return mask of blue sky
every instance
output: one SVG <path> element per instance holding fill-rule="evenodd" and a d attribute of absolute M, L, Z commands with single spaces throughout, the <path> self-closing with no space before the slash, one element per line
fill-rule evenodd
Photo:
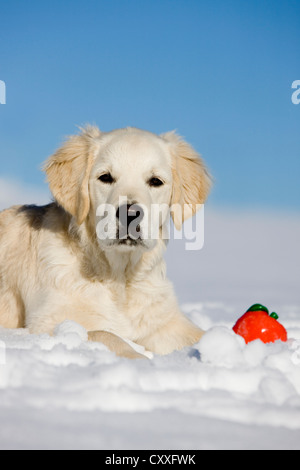
<path fill-rule="evenodd" d="M 106 130 L 131 125 L 159 133 L 175 129 L 197 148 L 207 162 L 215 179 L 215 187 L 210 200 L 211 205 L 273 210 L 279 207 L 287 211 L 300 209 L 300 105 L 291 104 L 292 82 L 300 79 L 300 0 L 245 1 L 217 0 L 100 0 L 0 1 L 0 79 L 5 81 L 7 89 L 7 105 L 0 105 L 0 176 L 40 187 L 44 184 L 44 177 L 40 170 L 41 163 L 52 153 L 66 135 L 76 132 L 76 126 L 91 122 Z"/>

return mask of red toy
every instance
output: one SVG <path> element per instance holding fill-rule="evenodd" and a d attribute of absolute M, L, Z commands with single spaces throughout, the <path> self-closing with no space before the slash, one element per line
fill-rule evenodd
<path fill-rule="evenodd" d="M 279 340 L 286 342 L 288 338 L 285 328 L 277 321 L 279 317 L 275 312 L 269 314 L 269 310 L 261 304 L 255 304 L 239 319 L 233 329 L 234 332 L 244 338 L 247 344 L 252 341 L 259 339 L 265 343 L 270 343 Z"/>

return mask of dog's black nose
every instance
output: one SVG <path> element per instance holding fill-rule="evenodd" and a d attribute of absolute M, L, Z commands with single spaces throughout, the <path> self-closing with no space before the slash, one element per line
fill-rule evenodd
<path fill-rule="evenodd" d="M 123 234 L 123 236 L 128 235 L 135 239 L 139 238 L 140 228 L 140 223 L 144 217 L 144 212 L 141 206 L 134 204 L 130 205 L 128 204 L 124 204 L 117 209 L 116 216 L 119 220 L 122 227 L 126 233 Z"/>
<path fill-rule="evenodd" d="M 124 227 L 128 227 L 134 220 L 139 219 L 139 223 L 143 218 L 144 216 L 144 212 L 142 208 L 142 207 L 136 204 L 128 205 L 130 204 L 124 204 L 117 209 L 116 216 Z"/>

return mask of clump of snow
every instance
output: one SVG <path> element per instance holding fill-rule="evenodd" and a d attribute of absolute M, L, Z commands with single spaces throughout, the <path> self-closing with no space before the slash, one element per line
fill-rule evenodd
<path fill-rule="evenodd" d="M 54 331 L 54 336 L 57 338 L 70 349 L 77 347 L 84 342 L 88 341 L 88 334 L 86 330 L 80 325 L 73 321 L 67 320 L 57 326 Z"/>
<path fill-rule="evenodd" d="M 242 337 L 238 336 L 232 331 L 225 327 L 214 327 L 208 331 L 201 340 L 198 346 L 198 348 L 202 362 L 206 363 L 217 364 L 220 366 L 231 367 L 241 365 L 243 362 L 243 350 L 245 342 Z"/>
<path fill-rule="evenodd" d="M 274 403 L 282 405 L 295 400 L 300 403 L 300 362 L 297 357 L 300 350 L 300 340 L 291 340 L 287 343 L 280 342 L 265 344 L 259 340 L 253 341 L 247 345 L 241 337 L 225 327 L 214 327 L 202 338 L 197 347 L 199 351 L 202 362 L 214 366 L 214 379 L 220 388 L 251 395 L 255 393 L 261 397 L 265 403 Z M 289 427 L 295 427 L 300 429 L 300 422 L 288 420 L 281 424 Z"/>

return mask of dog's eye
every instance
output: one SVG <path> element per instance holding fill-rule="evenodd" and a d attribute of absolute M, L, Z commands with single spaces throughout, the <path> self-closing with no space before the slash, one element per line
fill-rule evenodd
<path fill-rule="evenodd" d="M 104 183 L 108 184 L 112 184 L 114 181 L 114 180 L 111 174 L 109 173 L 105 174 L 104 174 L 99 177 L 99 180 Z"/>
<path fill-rule="evenodd" d="M 154 177 L 150 179 L 148 183 L 151 187 L 159 187 L 163 185 L 164 184 L 163 181 L 162 181 L 158 178 L 156 177 Z"/>

